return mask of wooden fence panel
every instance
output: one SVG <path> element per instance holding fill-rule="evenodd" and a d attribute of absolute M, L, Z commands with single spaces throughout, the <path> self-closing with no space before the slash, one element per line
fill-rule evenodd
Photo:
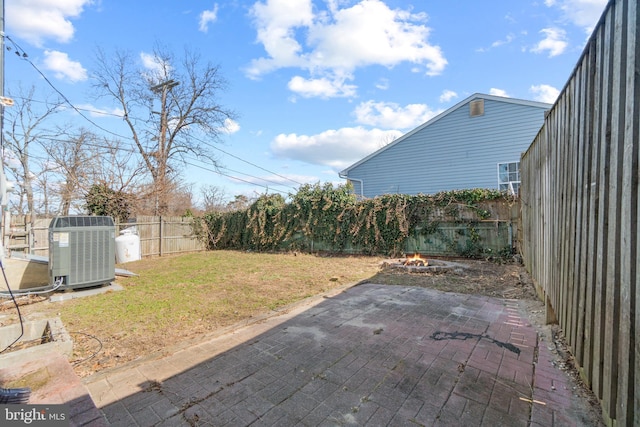
<path fill-rule="evenodd" d="M 618 425 L 640 425 L 640 340 L 636 339 L 640 326 L 638 283 L 640 278 L 638 244 L 639 181 L 640 145 L 640 13 L 635 0 L 610 0 L 576 67 L 532 145 L 522 158 L 522 255 L 538 291 L 549 307 L 548 320 L 556 318 L 563 329 L 585 379 L 601 401 L 604 417 Z"/>
<path fill-rule="evenodd" d="M 169 217 L 139 216 L 134 222 L 123 224 L 116 224 L 116 236 L 125 228 L 134 227 L 140 238 L 141 257 L 158 256 L 207 250 L 205 244 L 193 234 L 192 224 L 192 218 L 186 217 Z M 12 216 L 10 230 L 16 230 L 16 235 L 26 234 L 28 237 L 25 249 L 16 244 L 16 250 L 24 251 L 34 255 L 48 257 L 48 227 L 52 218 L 38 218 L 34 220 L 33 226 L 28 225 L 27 216 Z M 7 240 L 11 240 L 10 234 Z"/>
<path fill-rule="evenodd" d="M 179 253 L 201 251 L 205 249 L 204 244 L 193 234 L 192 223 L 193 218 L 187 217 L 142 217 L 138 216 L 136 221 L 136 225 L 141 239 L 141 244 L 143 248 L 143 255 L 148 256 L 156 255 L 160 256 Z"/>

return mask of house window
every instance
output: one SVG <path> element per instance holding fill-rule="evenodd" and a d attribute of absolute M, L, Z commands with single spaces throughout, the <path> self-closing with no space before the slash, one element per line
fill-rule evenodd
<path fill-rule="evenodd" d="M 521 181 L 520 177 L 519 164 L 519 160 L 518 162 L 498 163 L 498 179 L 499 189 L 503 191 L 507 191 L 511 194 L 518 195 Z"/>

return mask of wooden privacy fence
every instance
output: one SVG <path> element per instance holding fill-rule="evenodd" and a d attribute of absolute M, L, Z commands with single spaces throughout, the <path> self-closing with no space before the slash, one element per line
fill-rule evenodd
<path fill-rule="evenodd" d="M 135 227 L 140 238 L 141 253 L 142 257 L 167 255 L 190 252 L 202 251 L 206 249 L 204 243 L 193 234 L 191 217 L 174 217 L 138 216 L 134 222 L 123 224 L 116 224 L 116 237 L 123 228 Z M 5 233 L 5 244 L 11 251 L 24 251 L 33 255 L 48 256 L 48 228 L 52 218 L 37 218 L 32 227 L 25 216 L 12 216 L 9 229 Z"/>
<path fill-rule="evenodd" d="M 640 426 L 640 340 L 635 339 L 640 328 L 638 283 L 640 258 L 638 250 L 640 82 L 639 8 L 636 0 L 612 0 L 608 4 L 577 65 L 535 140 L 521 160 L 522 185 L 521 190 L 523 238 L 522 249 L 523 259 L 549 309 L 547 318 L 557 317 L 584 377 L 601 402 L 605 419 L 617 425 Z"/>
<path fill-rule="evenodd" d="M 204 243 L 195 236 L 193 232 L 192 225 L 193 218 L 189 217 L 176 217 L 138 216 L 134 224 L 121 224 L 117 225 L 117 232 L 128 227 L 135 226 L 141 241 L 141 252 L 142 256 L 162 256 L 166 255 L 190 252 L 202 251 L 206 249 Z"/>

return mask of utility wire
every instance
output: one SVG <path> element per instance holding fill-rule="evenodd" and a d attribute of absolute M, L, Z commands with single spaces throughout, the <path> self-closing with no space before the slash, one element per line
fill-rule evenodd
<path fill-rule="evenodd" d="M 104 116 L 109 116 L 122 119 L 125 117 L 121 114 L 112 113 L 103 111 L 86 108 L 79 107 L 75 107 L 74 110 L 78 110 L 96 114 Z M 12 96 L 12 98 L 35 103 L 46 104 L 46 102 L 40 100 L 32 99 L 20 96 Z"/>
<path fill-rule="evenodd" d="M 295 190 L 297 190 L 297 188 L 284 184 L 279 182 L 256 176 L 243 172 L 231 169 L 227 167 L 219 166 L 218 169 L 222 169 L 238 174 L 253 178 L 280 186 L 289 188 Z M 190 157 L 191 156 L 185 156 L 183 157 L 188 158 L 194 161 L 200 161 L 199 159 L 195 159 Z M 193 164 L 190 165 L 194 166 Z"/>
<path fill-rule="evenodd" d="M 268 190 L 270 189 L 268 186 L 263 185 L 250 181 L 230 175 L 224 173 L 218 170 L 211 169 L 200 165 L 195 164 L 185 161 L 186 164 L 207 171 L 239 181 L 264 188 Z M 285 191 L 272 188 L 271 190 L 285 194 L 290 194 Z"/>
<path fill-rule="evenodd" d="M 82 111 L 86 111 L 123 118 L 123 116 L 115 114 L 80 108 L 75 106 L 47 77 L 29 58 L 23 48 L 7 35 L 5 35 L 6 39 L 11 42 L 16 50 L 17 56 L 31 65 L 42 77 L 55 92 L 59 94 L 66 103 L 83 118 L 97 128 L 109 134 L 128 141 L 130 138 L 111 131 L 102 127 L 86 116 Z M 221 152 L 245 163 L 298 185 L 304 185 L 301 183 L 288 177 L 281 175 L 219 148 L 208 142 L 196 137 L 192 137 L 192 139 L 199 141 L 208 147 Z M 225 168 L 231 172 L 238 173 L 278 185 L 294 189 L 296 188 L 287 185 L 241 172 L 235 171 Z M 268 189 L 268 187 L 245 180 L 226 174 L 218 173 L 221 175 L 251 184 L 260 186 Z M 217 173 L 216 171 L 201 167 L 202 169 Z M 132 148 L 130 152 L 139 153 L 136 149 Z M 193 166 L 198 167 L 197 165 L 191 164 Z M 104 146 L 101 148 L 110 148 Z M 98 148 L 99 146 L 94 144 Z"/>
<path fill-rule="evenodd" d="M 207 142 L 195 137 L 192 138 L 201 142 L 209 147 L 235 158 L 250 165 L 287 180 L 299 185 L 303 185 L 303 184 L 290 178 L 283 176 L 271 171 L 261 167 L 257 165 L 225 151 Z"/>
<path fill-rule="evenodd" d="M 223 167 L 219 167 L 217 170 L 193 163 L 187 160 L 196 161 L 200 160 L 186 156 L 182 161 L 187 165 L 191 166 L 226 177 L 231 179 L 249 184 L 269 190 L 280 192 L 284 194 L 288 194 L 288 192 L 271 188 L 269 186 L 252 181 L 246 180 L 233 175 L 222 172 L 221 170 L 227 170 L 230 172 L 236 173 L 284 187 L 290 188 L 296 191 L 296 188 L 288 186 L 284 184 L 248 174 Z M 28 157 L 45 162 L 51 159 L 48 157 L 43 157 L 43 155 L 39 155 L 32 153 Z M 85 145 L 108 149 L 109 147 L 98 144 L 85 143 Z M 121 148 L 118 150 L 130 152 L 135 154 L 139 152 L 135 149 Z M 56 142 L 67 142 L 69 141 L 53 138 L 42 138 Z"/>
<path fill-rule="evenodd" d="M 2 270 L 2 274 L 9 294 L 14 304 L 17 311 L 18 317 L 20 321 L 20 329 L 21 331 L 19 336 L 15 340 L 0 351 L 1 354 L 10 348 L 20 340 L 24 334 L 24 323 L 22 315 L 18 304 L 16 300 L 13 292 L 9 284 L 3 264 L 0 258 L 0 268 Z M 3 255 L 0 253 L 0 257 Z"/>
<path fill-rule="evenodd" d="M 53 88 L 55 92 L 59 94 L 66 103 L 82 117 L 97 128 L 112 135 L 116 136 L 120 138 L 128 138 L 118 134 L 107 129 L 102 127 L 89 118 L 79 109 L 54 85 L 51 82 L 47 77 L 28 57 L 24 50 L 13 40 L 7 35 L 4 37 L 11 42 L 16 50 L 16 54 L 23 60 L 29 63 L 42 77 L 47 83 L 47 84 Z M 24 53 L 20 56 L 20 51 Z"/>

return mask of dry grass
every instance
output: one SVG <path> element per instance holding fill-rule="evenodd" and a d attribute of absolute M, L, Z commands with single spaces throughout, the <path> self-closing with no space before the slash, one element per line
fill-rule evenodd
<path fill-rule="evenodd" d="M 380 259 L 371 257 L 326 257 L 303 254 L 267 254 L 225 251 L 213 251 L 178 256 L 149 259 L 127 264 L 123 267 L 139 275 L 137 277 L 117 279 L 117 283 L 124 287 L 124 291 L 109 293 L 57 303 L 42 302 L 23 306 L 22 311 L 27 317 L 60 316 L 67 330 L 73 333 L 75 357 L 78 361 L 92 355 L 101 346 L 99 353 L 89 361 L 78 365 L 76 369 L 81 376 L 109 367 L 116 366 L 163 349 L 170 345 L 226 327 L 337 287 L 358 282 L 374 276 L 379 270 Z M 3 314 L 14 313 L 8 307 Z"/>

